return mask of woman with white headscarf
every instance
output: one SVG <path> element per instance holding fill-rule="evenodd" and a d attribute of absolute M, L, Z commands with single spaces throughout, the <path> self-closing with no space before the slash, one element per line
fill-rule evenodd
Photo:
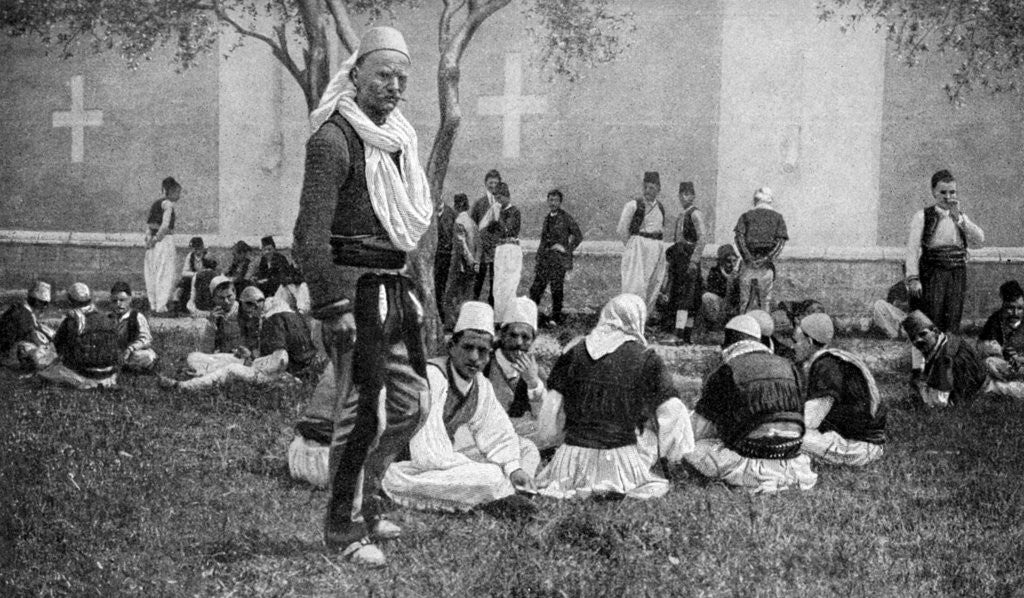
<path fill-rule="evenodd" d="M 647 346 L 644 336 L 646 304 L 638 295 L 624 294 L 612 299 L 602 310 L 598 324 L 584 340 L 566 351 L 555 364 L 547 381 L 548 390 L 540 418 L 540 425 L 546 434 L 557 433 L 557 422 L 564 418 L 565 444 L 558 449 L 549 465 L 537 476 L 541 494 L 559 498 L 584 498 L 594 495 L 621 495 L 643 499 L 663 496 L 670 489 L 668 480 L 652 471 L 660 457 L 676 463 L 694 447 L 689 411 L 679 399 L 667 369 L 659 356 Z"/>

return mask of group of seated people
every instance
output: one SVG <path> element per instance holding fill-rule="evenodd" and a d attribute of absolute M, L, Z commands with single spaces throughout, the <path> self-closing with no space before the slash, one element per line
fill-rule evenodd
<path fill-rule="evenodd" d="M 666 466 L 686 461 L 702 475 L 758 493 L 792 488 L 809 489 L 817 483 L 811 460 L 837 465 L 862 466 L 879 459 L 884 453 L 886 410 L 871 372 L 856 356 L 831 346 L 835 330 L 830 317 L 822 312 L 804 315 L 792 332 L 795 361 L 774 354 L 756 317 L 745 314 L 732 318 L 726 325 L 721 364 L 708 375 L 693 409 L 682 402 L 671 372 L 645 338 L 646 304 L 639 296 L 623 294 L 606 303 L 592 332 L 565 347 L 545 379 L 530 352 L 537 330 L 537 306 L 527 297 L 516 298 L 501 328 L 495 331 L 493 310 L 486 304 L 470 300 L 461 304 L 445 356 L 430 361 L 426 372 L 430 395 L 423 424 L 410 443 L 406 457 L 390 465 L 384 477 L 383 489 L 394 502 L 411 508 L 456 511 L 521 503 L 515 510 L 536 510 L 522 494 L 538 494 L 557 498 L 616 497 L 657 498 L 670 489 Z M 288 452 L 292 477 L 326 487 L 331 436 L 331 394 L 316 392 Z M 541 453 L 551 457 L 542 467 Z"/>
<path fill-rule="evenodd" d="M 267 297 L 279 296 L 286 301 L 293 302 L 297 300 L 301 307 L 308 303 L 308 289 L 303 288 L 302 276 L 297 267 L 282 253 L 277 250 L 276 243 L 272 235 L 261 238 L 261 247 L 258 251 L 244 241 L 239 241 L 232 247 L 232 262 L 223 273 L 218 269 L 218 261 L 211 256 L 202 237 L 195 236 L 189 242 L 190 251 L 186 256 L 179 281 L 173 294 L 171 312 L 180 315 L 207 316 L 216 304 L 209 283 L 217 276 L 225 275 L 232 280 L 238 293 L 250 286 L 255 286 Z"/>

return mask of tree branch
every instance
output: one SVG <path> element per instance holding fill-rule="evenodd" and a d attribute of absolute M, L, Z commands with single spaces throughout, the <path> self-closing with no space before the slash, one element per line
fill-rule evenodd
<path fill-rule="evenodd" d="M 274 40 L 269 37 L 246 28 L 241 25 L 229 16 L 219 1 L 214 1 L 212 8 L 219 19 L 229 24 L 241 35 L 259 40 L 267 44 L 276 52 L 278 48 Z"/>
<path fill-rule="evenodd" d="M 291 56 L 288 47 L 286 28 L 286 24 L 282 24 L 278 27 L 273 28 L 277 35 L 280 48 L 273 51 L 279 60 L 292 75 L 297 80 L 301 82 L 303 76 L 302 71 L 294 61 Z"/>
<path fill-rule="evenodd" d="M 352 24 L 351 19 L 346 8 L 341 0 L 327 0 L 327 4 L 329 11 L 333 17 L 335 22 L 335 30 L 342 44 L 349 53 L 353 52 L 359 40 L 359 35 Z"/>

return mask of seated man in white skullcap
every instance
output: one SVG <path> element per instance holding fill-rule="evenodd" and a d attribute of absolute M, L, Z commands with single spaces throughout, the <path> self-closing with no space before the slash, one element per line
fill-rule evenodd
<path fill-rule="evenodd" d="M 663 496 L 669 491 L 669 481 L 654 471 L 660 460 L 679 462 L 694 446 L 690 412 L 679 399 L 668 369 L 657 353 L 646 344 L 644 330 L 647 314 L 645 301 L 637 295 L 621 294 L 603 306 L 597 326 L 580 342 L 566 350 L 558 359 L 548 379 L 549 388 L 539 420 L 542 433 L 548 436 L 564 421 L 564 441 L 548 465 L 537 477 L 541 494 L 561 499 L 586 498 L 597 495 L 649 499 Z"/>
<path fill-rule="evenodd" d="M 864 466 L 882 457 L 885 438 L 886 409 L 872 374 L 861 360 L 853 354 L 830 346 L 834 335 L 834 326 L 830 317 L 822 312 L 804 316 L 794 332 L 797 363 L 803 366 L 807 383 L 807 398 L 804 409 L 806 430 L 803 438 L 802 452 L 816 460 L 835 465 Z"/>
<path fill-rule="evenodd" d="M 0 366 L 33 371 L 47 367 L 55 361 L 57 357 L 53 342 L 55 331 L 45 324 L 39 321 L 39 317 L 51 301 L 51 285 L 42 281 L 35 281 L 28 290 L 25 300 L 12 305 L 0 315 Z"/>
<path fill-rule="evenodd" d="M 789 488 L 812 489 L 818 477 L 811 469 L 810 457 L 800 453 L 804 430 L 804 406 L 796 365 L 783 358 L 775 355 L 760 341 L 761 331 L 756 321 L 747 314 L 733 317 L 726 325 L 722 364 L 705 380 L 693 420 L 696 449 L 685 458 L 704 476 L 755 492 L 773 492 Z"/>
<path fill-rule="evenodd" d="M 560 443 L 560 434 L 550 438 L 540 436 L 537 426 L 537 417 L 540 412 L 545 392 L 544 375 L 540 370 L 531 349 L 536 336 L 538 310 L 536 304 L 528 297 L 516 297 L 506 309 L 506 321 L 501 327 L 494 356 L 484 368 L 484 374 L 490 381 L 499 402 L 511 419 L 518 434 L 530 440 L 541 450 L 553 447 Z"/>
<path fill-rule="evenodd" d="M 428 362 L 427 374 L 430 396 L 425 425 L 413 436 L 409 446 L 410 460 L 392 463 L 383 479 L 383 489 L 398 504 L 415 508 L 451 511 L 464 511 L 496 501 L 514 503 L 526 500 L 515 496 L 517 487 L 529 492 L 534 490 L 534 475 L 539 464 L 539 454 L 531 442 L 516 435 L 511 422 L 495 396 L 492 386 L 482 371 L 490 356 L 494 332 L 493 310 L 486 303 L 471 301 L 462 304 L 446 357 L 433 359 Z"/>

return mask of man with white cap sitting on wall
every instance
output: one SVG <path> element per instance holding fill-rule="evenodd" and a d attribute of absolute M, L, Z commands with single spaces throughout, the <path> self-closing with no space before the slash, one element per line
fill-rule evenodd
<path fill-rule="evenodd" d="M 812 489 L 818 476 L 812 471 L 809 457 L 800 453 L 805 428 L 803 415 L 804 407 L 798 373 L 794 364 L 771 353 L 761 341 L 761 331 L 756 321 L 747 314 L 733 317 L 726 325 L 722 354 L 724 363 L 711 373 L 704 383 L 693 419 L 696 449 L 684 457 L 703 475 L 755 492 L 772 492 L 791 488 Z"/>
<path fill-rule="evenodd" d="M 102 387 L 111 388 L 117 385 L 117 375 L 122 357 L 116 318 L 111 314 L 99 311 L 93 303 L 90 289 L 84 283 L 76 282 L 68 288 L 67 295 L 72 308 L 61 323 L 54 338 L 54 344 L 61 361 L 39 372 L 39 377 L 50 382 L 82 389 Z"/>
<path fill-rule="evenodd" d="M 412 438 L 409 448 L 411 460 L 391 464 L 384 477 L 383 488 L 395 502 L 412 508 L 463 511 L 498 500 L 515 502 L 516 488 L 534 491 L 534 476 L 540 460 L 536 447 L 528 440 L 518 437 L 491 384 L 481 371 L 489 359 L 494 336 L 493 309 L 485 303 L 470 301 L 463 304 L 449 345 L 448 357 L 429 360 L 427 369 L 430 397 L 425 424 Z"/>
<path fill-rule="evenodd" d="M 804 409 L 806 431 L 803 438 L 802 451 L 814 459 L 835 465 L 863 466 L 880 458 L 884 453 L 886 409 L 873 376 L 865 364 L 854 354 L 830 346 L 834 335 L 834 326 L 830 317 L 822 312 L 805 316 L 799 323 L 794 333 L 797 363 L 803 366 L 807 383 L 807 398 Z"/>
<path fill-rule="evenodd" d="M 541 450 L 553 447 L 560 443 L 559 436 L 542 438 L 537 426 L 537 422 L 546 389 L 537 362 L 531 351 L 536 336 L 538 307 L 529 297 L 516 297 L 507 311 L 506 321 L 501 327 L 498 338 L 498 347 L 494 352 L 494 356 L 484 369 L 484 374 L 492 384 L 496 396 L 504 411 L 509 415 L 518 434 L 531 440 Z"/>
<path fill-rule="evenodd" d="M 42 281 L 35 281 L 28 290 L 25 300 L 10 306 L 0 317 L 0 365 L 7 367 L 34 371 L 48 366 L 54 362 L 57 356 L 53 344 L 54 331 L 48 326 L 39 321 L 39 317 L 51 301 L 51 285 Z"/>

